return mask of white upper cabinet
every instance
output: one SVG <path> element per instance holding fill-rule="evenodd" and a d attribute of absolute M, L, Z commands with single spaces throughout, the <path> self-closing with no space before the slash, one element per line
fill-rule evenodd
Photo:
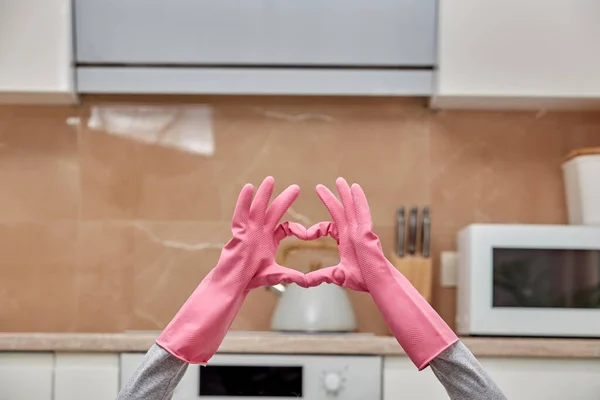
<path fill-rule="evenodd" d="M 438 53 L 438 73 L 433 105 L 443 107 L 534 108 L 548 106 L 568 107 L 595 106 L 600 100 L 600 0 L 549 1 L 545 0 L 439 0 Z"/>
<path fill-rule="evenodd" d="M 76 101 L 74 82 L 71 0 L 0 0 L 0 103 L 71 103 Z"/>

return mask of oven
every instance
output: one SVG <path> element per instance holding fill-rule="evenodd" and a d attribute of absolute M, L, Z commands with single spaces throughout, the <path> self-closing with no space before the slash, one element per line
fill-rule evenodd
<path fill-rule="evenodd" d="M 376 400 L 382 397 L 382 356 L 310 355 L 216 354 L 207 366 L 191 365 L 175 390 L 173 399 L 178 400 L 261 399 L 282 400 L 295 398 L 316 400 L 325 399 L 352 400 Z M 123 353 L 121 357 L 121 385 L 125 385 L 144 358 L 144 353 Z"/>

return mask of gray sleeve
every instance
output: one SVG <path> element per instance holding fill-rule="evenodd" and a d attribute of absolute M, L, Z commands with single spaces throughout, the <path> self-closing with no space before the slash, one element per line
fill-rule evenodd
<path fill-rule="evenodd" d="M 445 388 L 451 400 L 506 400 L 505 396 L 489 376 L 471 352 L 460 340 L 451 346 L 430 362 L 431 368 L 438 379 Z"/>
<path fill-rule="evenodd" d="M 473 355 L 462 342 L 457 342 L 443 352 L 430 363 L 431 368 L 438 379 L 444 386 L 451 399 L 456 400 L 506 400 L 505 396 L 487 374 Z M 147 353 L 143 361 L 134 374 L 118 395 L 117 400 L 170 400 L 177 385 L 187 370 L 188 364 L 178 359 L 159 346 L 155 344 Z"/>
<path fill-rule="evenodd" d="M 154 344 L 147 353 L 143 361 L 134 374 L 120 392 L 116 400 L 170 400 L 177 385 L 187 370 L 187 363 L 178 359 L 156 344 Z"/>

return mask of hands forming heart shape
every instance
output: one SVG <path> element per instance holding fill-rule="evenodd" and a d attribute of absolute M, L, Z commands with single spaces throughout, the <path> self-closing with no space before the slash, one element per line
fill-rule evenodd
<path fill-rule="evenodd" d="M 263 182 L 254 196 L 254 188 L 249 184 L 245 185 L 240 193 L 234 213 L 232 224 L 233 239 L 225 246 L 221 259 L 223 261 L 231 258 L 232 262 L 224 262 L 232 267 L 218 279 L 234 282 L 240 285 L 246 281 L 245 289 L 251 289 L 262 286 L 271 286 L 280 283 L 295 283 L 303 287 L 317 286 L 324 282 L 333 283 L 359 291 L 368 291 L 363 274 L 360 269 L 356 254 L 357 249 L 366 250 L 373 255 L 383 257 L 377 236 L 372 231 L 371 218 L 367 201 L 362 189 L 356 184 L 351 188 L 343 178 L 338 178 L 336 183 L 341 199 L 341 203 L 332 192 L 323 185 L 317 186 L 317 193 L 331 214 L 334 222 L 321 222 L 307 229 L 300 224 L 292 222 L 278 223 L 299 195 L 299 187 L 295 185 L 289 186 L 268 206 L 274 187 L 273 177 L 267 177 Z M 338 243 L 340 255 L 340 264 L 307 274 L 278 265 L 275 261 L 275 254 L 280 243 L 285 237 L 294 236 L 302 240 L 314 240 L 327 235 L 333 237 Z M 241 265 L 234 261 L 238 252 L 244 254 L 243 258 L 255 260 Z M 365 239 L 372 245 L 365 247 Z"/>
<path fill-rule="evenodd" d="M 317 185 L 316 192 L 332 216 L 332 222 L 321 222 L 309 228 L 293 222 L 278 223 L 299 195 L 298 185 L 289 186 L 269 205 L 274 188 L 274 178 L 266 177 L 254 196 L 254 188 L 249 184 L 244 186 L 237 201 L 232 222 L 232 238 L 224 247 L 217 264 L 203 280 L 156 340 L 158 346 L 180 360 L 195 364 L 206 364 L 218 350 L 250 290 L 257 287 L 293 282 L 305 288 L 331 283 L 359 291 L 369 292 L 398 342 L 418 369 L 422 370 L 431 363 L 437 376 L 450 393 L 463 393 L 470 398 L 475 393 L 500 399 L 504 397 L 482 372 L 465 346 L 455 348 L 449 353 L 443 353 L 460 339 L 411 284 L 384 256 L 378 237 L 373 233 L 371 217 L 366 197 L 360 186 L 354 183 L 351 188 L 343 178 L 338 178 L 336 184 L 340 200 L 325 186 Z M 337 265 L 304 274 L 277 264 L 274 257 L 279 245 L 285 237 L 294 236 L 303 240 L 315 240 L 328 234 L 338 242 L 340 261 Z M 160 388 L 161 397 L 172 394 L 172 390 L 186 370 L 180 363 L 173 363 L 157 349 L 142 363 L 131 382 L 141 379 L 153 380 L 148 388 Z M 153 359 L 169 364 L 165 374 L 153 363 Z M 456 385 L 450 372 L 452 366 L 463 375 L 458 375 Z M 163 384 L 159 378 L 163 375 L 169 380 Z M 468 389 L 474 381 L 477 391 Z M 442 354 L 438 364 L 432 361 Z"/>
<path fill-rule="evenodd" d="M 338 178 L 336 184 L 340 200 L 325 186 L 316 186 L 317 194 L 331 214 L 333 222 L 321 222 L 307 229 L 299 223 L 279 222 L 299 194 L 298 185 L 289 186 L 269 205 L 274 188 L 274 178 L 266 177 L 254 196 L 254 188 L 249 184 L 244 186 L 237 201 L 232 222 L 232 238 L 223 249 L 218 263 L 201 283 L 158 338 L 157 343 L 176 357 L 191 363 L 206 363 L 217 350 L 250 290 L 257 287 L 274 285 L 281 282 L 295 283 L 303 287 L 317 286 L 325 282 L 370 293 L 392 331 L 408 355 L 419 369 L 424 368 L 432 358 L 458 340 L 454 333 L 403 275 L 385 258 L 378 237 L 373 233 L 371 217 L 365 194 L 358 184 L 350 185 L 342 178 Z M 339 264 L 306 274 L 281 266 L 274 261 L 279 242 L 288 236 L 295 236 L 303 240 L 314 240 L 327 235 L 332 236 L 338 243 L 340 258 Z"/>

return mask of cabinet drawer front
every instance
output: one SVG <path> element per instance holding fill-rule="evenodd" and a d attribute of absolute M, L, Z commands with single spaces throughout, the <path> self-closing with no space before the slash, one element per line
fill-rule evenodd
<path fill-rule="evenodd" d="M 433 72 L 429 70 L 331 69 L 307 68 L 286 68 L 272 69 L 250 68 L 195 68 L 177 67 L 163 68 L 149 67 L 77 67 L 78 93 L 131 94 L 177 94 L 280 95 L 377 96 L 431 96 L 433 85 Z"/>
<path fill-rule="evenodd" d="M 154 0 L 75 0 L 76 41 L 78 63 L 181 64 L 240 65 L 403 66 L 432 66 L 435 60 L 436 0 Z"/>

